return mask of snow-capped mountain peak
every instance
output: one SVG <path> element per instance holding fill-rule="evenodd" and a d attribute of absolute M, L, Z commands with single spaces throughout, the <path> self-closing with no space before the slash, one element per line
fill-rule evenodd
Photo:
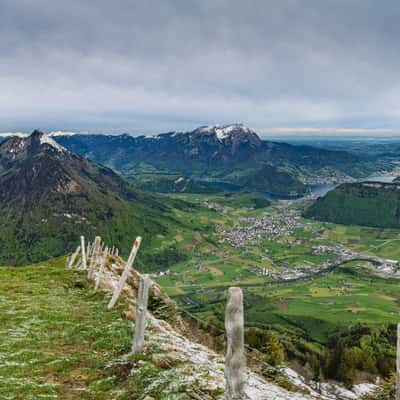
<path fill-rule="evenodd" d="M 204 126 L 200 127 L 189 133 L 190 135 L 199 136 L 205 135 L 209 137 L 214 135 L 217 140 L 222 143 L 225 143 L 226 141 L 239 143 L 237 142 L 247 141 L 253 144 L 257 145 L 262 141 L 259 137 L 256 132 L 242 124 L 229 124 L 227 125 L 220 125 Z"/>
<path fill-rule="evenodd" d="M 42 132 L 36 129 L 31 135 L 19 134 L 21 135 L 14 135 L 14 134 L 6 136 L 6 140 L 1 143 L 1 149 L 0 153 L 4 155 L 8 154 L 8 156 L 11 160 L 15 159 L 18 155 L 23 153 L 26 151 L 35 151 L 38 149 L 43 147 L 47 151 L 56 152 L 60 154 L 65 154 L 70 153 L 68 150 L 58 143 L 49 135 Z"/>

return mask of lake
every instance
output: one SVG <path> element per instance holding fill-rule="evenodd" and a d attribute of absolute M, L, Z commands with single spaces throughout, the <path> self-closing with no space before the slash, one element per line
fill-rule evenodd
<path fill-rule="evenodd" d="M 320 184 L 318 185 L 312 185 L 311 188 L 312 193 L 318 197 L 324 196 L 326 193 L 335 188 L 340 184 Z M 371 181 L 387 183 L 393 182 L 393 180 L 398 176 L 372 176 L 367 178 L 358 180 L 358 182 L 369 182 Z"/>

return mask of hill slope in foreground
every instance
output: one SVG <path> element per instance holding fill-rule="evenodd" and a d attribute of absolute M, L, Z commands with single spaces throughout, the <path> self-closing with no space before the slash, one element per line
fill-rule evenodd
<path fill-rule="evenodd" d="M 400 228 L 400 184 L 394 183 L 368 182 L 361 183 L 351 183 L 343 184 L 328 193 L 323 197 L 316 200 L 306 211 L 304 215 L 309 218 L 346 225 L 360 225 L 385 228 Z"/>
<path fill-rule="evenodd" d="M 207 348 L 188 339 L 180 333 L 171 328 L 170 321 L 175 328 L 184 324 L 176 312 L 173 304 L 156 286 L 152 289 L 149 303 L 150 311 L 146 353 L 139 355 L 130 354 L 135 296 L 137 284 L 137 274 L 133 271 L 125 291 L 125 295 L 114 310 L 107 312 L 107 304 L 110 297 L 109 289 L 117 275 L 108 270 L 109 280 L 104 279 L 101 292 L 93 292 L 81 271 L 64 271 L 65 257 L 39 265 L 21 268 L 0 268 L 0 377 L 0 399 L 117 399 L 121 400 L 144 399 L 147 395 L 157 400 L 222 399 L 224 385 L 223 358 Z M 249 370 L 246 391 L 250 400 L 296 400 L 327 399 L 311 391 L 308 395 L 288 391 L 264 380 Z M 154 317 L 156 310 L 169 310 L 157 315 L 159 319 Z"/>

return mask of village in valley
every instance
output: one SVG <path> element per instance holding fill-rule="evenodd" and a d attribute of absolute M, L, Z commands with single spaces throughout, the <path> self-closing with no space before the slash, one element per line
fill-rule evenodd
<path fill-rule="evenodd" d="M 321 224 L 316 224 L 301 217 L 301 209 L 289 207 L 290 202 L 282 201 L 275 206 L 275 213 L 264 213 L 258 216 L 244 217 L 238 217 L 239 225 L 232 229 L 219 227 L 218 231 L 220 235 L 219 244 L 226 244 L 239 249 L 244 249 L 245 254 L 249 254 L 248 246 L 261 246 L 269 241 L 284 244 L 289 246 L 305 244 L 301 238 L 296 237 L 296 231 L 307 231 L 322 243 L 310 247 L 313 254 L 325 255 L 330 258 L 317 265 L 303 263 L 287 268 L 275 265 L 279 268 L 251 267 L 250 270 L 256 275 L 270 277 L 274 280 L 281 280 L 285 281 L 305 279 L 328 272 L 337 267 L 347 262 L 357 260 L 363 261 L 370 270 L 387 277 L 394 276 L 400 277 L 399 261 L 386 258 L 348 248 L 339 243 L 326 243 L 321 225 L 329 226 L 329 223 Z M 267 246 L 265 254 L 260 256 L 261 261 L 269 260 Z M 287 252 L 290 253 L 290 247 Z"/>
<path fill-rule="evenodd" d="M 247 207 L 237 208 L 229 207 L 221 199 L 198 196 L 196 200 L 204 206 L 214 215 L 215 242 L 213 246 L 196 246 L 190 261 L 152 272 L 153 277 L 165 286 L 184 287 L 195 287 L 201 282 L 208 282 L 212 285 L 225 284 L 233 282 L 260 284 L 311 280 L 325 275 L 352 262 L 356 262 L 364 269 L 375 275 L 388 278 L 400 278 L 400 267 L 397 257 L 388 257 L 361 243 L 358 237 L 334 233 L 337 228 L 334 224 L 318 222 L 303 218 L 302 213 L 305 206 L 303 200 L 283 200 L 272 203 L 269 207 L 255 210 Z M 353 235 L 352 230 L 357 228 L 349 228 L 349 235 Z M 397 234 L 389 240 L 397 240 Z"/>

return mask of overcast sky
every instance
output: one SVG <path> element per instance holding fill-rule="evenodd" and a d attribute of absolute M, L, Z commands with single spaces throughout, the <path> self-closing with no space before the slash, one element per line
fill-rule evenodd
<path fill-rule="evenodd" d="M 205 124 L 241 122 L 265 134 L 322 133 L 355 134 L 400 134 L 400 0 L 352 0 L 180 0 L 0 0 L 0 131 L 29 131 L 37 127 L 46 130 L 67 130 L 153 132 L 192 128 Z"/>

